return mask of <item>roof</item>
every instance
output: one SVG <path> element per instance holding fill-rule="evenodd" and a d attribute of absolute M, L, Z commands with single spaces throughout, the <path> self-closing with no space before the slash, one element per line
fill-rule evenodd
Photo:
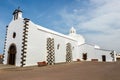
<path fill-rule="evenodd" d="M 95 46 L 95 45 L 89 43 L 85 43 L 78 46 L 86 45 Z"/>
<path fill-rule="evenodd" d="M 32 22 L 35 26 L 36 28 L 37 26 L 37 29 L 51 34 L 59 36 L 65 38 L 69 39 L 73 41 L 77 41 L 75 39 L 71 37 L 58 32 L 48 29 L 42 26 L 36 24 L 31 21 L 29 22 Z"/>
<path fill-rule="evenodd" d="M 107 51 L 115 51 L 113 50 L 109 50 L 98 48 L 95 47 L 97 45 L 86 43 L 82 44 L 78 46 L 86 45 L 89 45 L 94 47 L 94 49 L 98 50 Z"/>

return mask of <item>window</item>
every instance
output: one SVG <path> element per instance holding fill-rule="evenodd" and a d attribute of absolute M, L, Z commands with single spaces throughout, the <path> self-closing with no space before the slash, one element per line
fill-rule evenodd
<path fill-rule="evenodd" d="M 13 38 L 15 38 L 16 37 L 16 33 L 14 32 L 13 34 Z"/>
<path fill-rule="evenodd" d="M 57 46 L 57 49 L 59 49 L 60 45 L 59 43 Z"/>

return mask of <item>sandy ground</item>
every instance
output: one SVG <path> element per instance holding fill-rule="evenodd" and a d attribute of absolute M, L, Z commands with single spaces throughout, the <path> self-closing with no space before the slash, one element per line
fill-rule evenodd
<path fill-rule="evenodd" d="M 71 62 L 73 63 L 65 64 L 60 64 L 51 66 L 37 67 L 33 66 L 35 67 L 16 68 L 6 69 L 1 69 L 0 72 L 0 80 L 120 80 L 120 62 L 109 63 L 101 62 Z"/>

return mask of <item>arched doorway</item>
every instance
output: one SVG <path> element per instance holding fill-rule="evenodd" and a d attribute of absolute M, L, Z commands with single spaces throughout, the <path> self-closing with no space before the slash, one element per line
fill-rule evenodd
<path fill-rule="evenodd" d="M 8 64 L 13 65 L 15 65 L 16 51 L 16 47 L 15 44 L 11 44 L 8 51 Z"/>

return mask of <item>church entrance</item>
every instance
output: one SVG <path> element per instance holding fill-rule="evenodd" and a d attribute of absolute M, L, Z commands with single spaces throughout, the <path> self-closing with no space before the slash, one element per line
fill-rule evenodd
<path fill-rule="evenodd" d="M 15 44 L 11 44 L 8 51 L 8 64 L 13 65 L 15 65 L 16 53 L 16 48 Z"/>

